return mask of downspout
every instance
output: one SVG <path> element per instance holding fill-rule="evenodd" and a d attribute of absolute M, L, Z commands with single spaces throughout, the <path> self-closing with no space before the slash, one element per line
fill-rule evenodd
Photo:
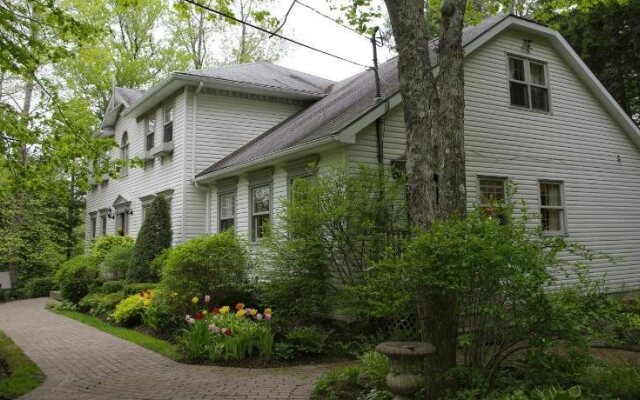
<path fill-rule="evenodd" d="M 195 178 L 196 174 L 195 168 L 196 146 L 197 124 L 197 119 L 198 115 L 197 110 L 197 102 L 198 94 L 202 91 L 204 83 L 200 81 L 198 86 L 194 92 L 193 111 L 193 127 L 191 149 L 191 166 L 192 180 L 197 188 L 198 186 Z"/>

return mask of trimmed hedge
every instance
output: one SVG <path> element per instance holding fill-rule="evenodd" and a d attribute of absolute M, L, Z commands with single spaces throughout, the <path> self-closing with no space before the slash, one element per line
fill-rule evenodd
<path fill-rule="evenodd" d="M 89 293 L 91 288 L 98 282 L 99 270 L 93 257 L 81 255 L 64 262 L 56 274 L 56 280 L 59 284 L 62 298 L 76 304 Z"/>

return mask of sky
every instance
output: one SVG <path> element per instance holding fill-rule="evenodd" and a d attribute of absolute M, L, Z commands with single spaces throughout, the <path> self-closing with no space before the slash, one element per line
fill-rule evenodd
<path fill-rule="evenodd" d="M 368 66 L 372 66 L 372 47 L 369 40 L 323 17 L 299 4 L 295 4 L 288 17 L 285 27 L 281 33 L 286 36 L 306 44 Z M 287 55 L 275 64 L 333 80 L 340 80 L 361 72 L 364 68 L 316 52 L 290 43 Z M 327 15 L 337 18 L 341 16 L 339 10 L 331 10 L 326 0 L 300 0 L 305 4 L 309 5 Z M 273 14 L 282 20 L 287 10 L 291 4 L 291 0 L 275 0 Z M 385 47 L 377 49 L 379 62 L 383 62 L 394 55 Z"/>

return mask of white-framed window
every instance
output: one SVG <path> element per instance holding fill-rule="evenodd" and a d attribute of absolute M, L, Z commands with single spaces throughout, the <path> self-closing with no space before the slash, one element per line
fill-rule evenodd
<path fill-rule="evenodd" d="M 120 147 L 120 155 L 125 164 L 124 165 L 121 172 L 121 176 L 124 177 L 128 175 L 129 153 L 129 143 L 128 134 L 125 130 L 122 137 Z"/>
<path fill-rule="evenodd" d="M 499 219 L 501 223 L 505 224 L 507 221 L 506 217 L 501 208 L 506 202 L 507 198 L 506 185 L 507 179 L 502 177 L 480 176 L 482 177 L 478 177 L 478 195 L 480 206 L 484 211 L 487 216 L 493 217 Z"/>
<path fill-rule="evenodd" d="M 539 180 L 541 224 L 543 231 L 549 234 L 566 234 L 566 219 L 564 193 L 564 184 L 560 181 L 549 181 Z"/>
<path fill-rule="evenodd" d="M 508 56 L 510 103 L 513 106 L 535 110 L 548 112 L 550 108 L 548 77 L 547 67 L 546 63 L 513 56 Z"/>
<path fill-rule="evenodd" d="M 174 106 L 172 103 L 164 106 L 163 111 L 163 142 L 169 142 L 173 141 L 173 128 L 174 110 Z"/>
<path fill-rule="evenodd" d="M 219 208 L 219 233 L 227 229 L 232 229 L 235 225 L 235 208 L 236 196 L 235 192 L 229 192 L 225 193 L 221 193 L 218 198 Z"/>
<path fill-rule="evenodd" d="M 149 151 L 150 150 L 154 147 L 155 141 L 155 116 L 149 116 L 147 119 L 146 129 L 145 150 Z"/>
<path fill-rule="evenodd" d="M 101 236 L 103 236 L 107 235 L 107 229 L 108 217 L 105 211 L 100 214 L 100 232 Z"/>
<path fill-rule="evenodd" d="M 116 235 L 123 236 L 130 234 L 129 233 L 130 208 L 127 206 L 116 210 L 115 221 L 116 222 L 115 231 Z"/>
<path fill-rule="evenodd" d="M 255 186 L 250 189 L 251 207 L 251 240 L 255 242 L 259 240 L 264 236 L 266 224 L 269 223 L 271 211 L 271 183 L 258 186 Z"/>
<path fill-rule="evenodd" d="M 92 240 L 96 238 L 97 234 L 97 216 L 94 212 L 90 214 L 89 233 L 89 238 Z"/>

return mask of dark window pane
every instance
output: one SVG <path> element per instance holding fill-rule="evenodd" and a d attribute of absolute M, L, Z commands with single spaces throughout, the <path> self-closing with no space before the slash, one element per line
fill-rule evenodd
<path fill-rule="evenodd" d="M 531 89 L 531 94 L 532 108 L 538 110 L 549 111 L 548 90 L 549 89 L 536 87 L 532 86 Z"/>
<path fill-rule="evenodd" d="M 510 82 L 510 89 L 511 105 L 523 107 L 529 107 L 529 103 L 527 85 L 513 82 Z"/>
<path fill-rule="evenodd" d="M 505 199 L 505 181 L 500 179 L 480 179 L 480 201 L 484 204 L 503 203 Z"/>
<path fill-rule="evenodd" d="M 253 213 L 268 212 L 270 211 L 270 187 L 269 185 L 258 187 L 253 189 Z"/>
<path fill-rule="evenodd" d="M 563 230 L 562 225 L 562 210 L 558 209 L 541 209 L 541 220 L 542 226 L 544 231 L 555 232 L 560 232 Z"/>
<path fill-rule="evenodd" d="M 543 64 L 539 64 L 530 62 L 530 66 L 531 82 L 537 85 L 546 86 L 545 67 Z"/>
<path fill-rule="evenodd" d="M 557 183 L 543 183 L 540 185 L 541 199 L 541 206 L 562 206 L 561 189 L 561 185 Z"/>
<path fill-rule="evenodd" d="M 228 219 L 224 219 L 220 221 L 220 232 L 224 231 L 228 229 L 233 229 L 234 225 L 234 219 L 232 218 Z"/>
<path fill-rule="evenodd" d="M 265 227 L 269 220 L 269 214 L 254 216 L 253 219 L 253 225 L 252 238 L 254 241 L 260 239 L 264 236 L 265 232 Z"/>
<path fill-rule="evenodd" d="M 172 121 L 164 125 L 164 142 L 171 142 L 173 139 L 173 123 Z"/>
<path fill-rule="evenodd" d="M 510 79 L 522 81 L 524 82 L 525 80 L 524 61 L 519 59 L 509 58 Z"/>
<path fill-rule="evenodd" d="M 154 135 L 155 134 L 151 133 L 147 135 L 146 140 L 146 150 L 151 150 L 154 146 Z"/>

